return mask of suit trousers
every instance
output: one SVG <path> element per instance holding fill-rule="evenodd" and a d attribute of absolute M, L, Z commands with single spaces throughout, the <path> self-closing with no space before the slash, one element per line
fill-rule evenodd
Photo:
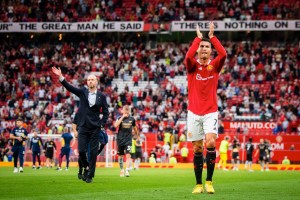
<path fill-rule="evenodd" d="M 78 130 L 78 149 L 79 153 L 80 161 L 83 167 L 85 168 L 89 165 L 89 172 L 88 176 L 91 178 L 94 177 L 96 166 L 97 154 L 99 147 L 100 138 L 99 134 L 100 128 L 96 128 L 92 129 L 84 127 L 79 127 Z M 87 160 L 87 158 L 88 144 L 90 148 L 90 161 Z"/>

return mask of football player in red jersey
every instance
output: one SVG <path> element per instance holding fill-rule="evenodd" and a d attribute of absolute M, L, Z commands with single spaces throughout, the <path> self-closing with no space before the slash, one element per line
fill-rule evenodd
<path fill-rule="evenodd" d="M 194 169 L 196 180 L 196 185 L 192 192 L 194 194 L 205 192 L 202 185 L 203 157 L 203 153 L 204 145 L 203 140 L 205 140 L 206 154 L 207 176 L 205 186 L 206 192 L 212 194 L 215 192 L 212 184 L 212 178 L 215 166 L 216 153 L 215 149 L 218 132 L 218 117 L 217 94 L 217 90 L 219 74 L 223 66 L 227 56 L 226 51 L 214 34 L 214 23 L 210 21 L 209 28 L 210 30 L 208 34 L 209 38 L 204 38 L 198 25 L 196 29 L 197 36 L 194 40 L 187 53 L 185 58 L 188 82 L 188 99 L 189 103 L 188 107 L 187 128 L 187 140 L 192 141 L 194 150 Z M 212 45 L 216 50 L 218 55 L 215 58 L 211 59 Z M 197 52 L 197 58 L 194 57 Z"/>

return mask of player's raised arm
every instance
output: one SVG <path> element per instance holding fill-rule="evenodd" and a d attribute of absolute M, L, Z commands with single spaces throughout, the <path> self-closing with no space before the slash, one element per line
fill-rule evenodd
<path fill-rule="evenodd" d="M 208 34 L 210 40 L 213 36 L 214 38 L 214 23 L 212 22 L 211 21 L 209 25 L 210 29 L 210 30 Z"/>
<path fill-rule="evenodd" d="M 52 72 L 57 75 L 60 79 L 60 80 L 65 78 L 63 76 L 60 68 L 52 67 Z"/>
<path fill-rule="evenodd" d="M 220 72 L 225 62 L 227 55 L 225 48 L 222 45 L 216 36 L 214 36 L 214 23 L 212 22 L 210 22 L 210 30 L 208 34 L 208 35 L 210 39 L 212 44 L 216 50 L 218 54 L 219 55 L 215 58 L 217 71 Z"/>
<path fill-rule="evenodd" d="M 62 73 L 60 68 L 54 67 L 52 67 L 52 72 L 59 77 L 59 80 L 60 82 L 67 90 L 76 95 L 79 96 L 81 92 L 81 90 L 73 86 L 66 81 Z"/>
<path fill-rule="evenodd" d="M 196 31 L 197 37 L 193 40 L 192 44 L 189 49 L 186 55 L 185 59 L 187 71 L 190 72 L 194 71 L 196 69 L 195 60 L 195 55 L 199 47 L 199 45 L 203 37 L 203 36 L 198 25 L 197 24 Z"/>

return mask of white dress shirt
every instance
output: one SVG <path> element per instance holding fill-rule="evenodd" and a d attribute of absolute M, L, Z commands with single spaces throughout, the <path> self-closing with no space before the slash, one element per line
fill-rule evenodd
<path fill-rule="evenodd" d="M 88 95 L 89 106 L 91 107 L 95 105 L 96 99 L 96 91 L 94 92 L 89 92 Z"/>

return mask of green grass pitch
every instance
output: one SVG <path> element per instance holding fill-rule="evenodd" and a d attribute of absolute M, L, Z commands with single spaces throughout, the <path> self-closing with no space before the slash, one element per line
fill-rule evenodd
<path fill-rule="evenodd" d="M 97 168 L 94 182 L 90 184 L 85 183 L 77 178 L 77 168 L 72 168 L 68 171 L 57 171 L 54 169 L 47 169 L 33 170 L 26 166 L 23 173 L 19 173 L 13 174 L 13 167 L 0 167 L 0 199 L 35 199 L 40 200 L 44 199 L 61 200 L 66 199 L 70 200 L 77 199 L 105 199 L 122 200 L 129 199 L 144 200 L 149 199 L 153 200 L 180 199 L 240 199 L 264 200 L 273 199 L 286 199 L 290 200 L 295 199 L 300 199 L 300 171 L 274 171 L 264 172 L 258 171 L 250 172 L 242 170 L 238 171 L 228 171 L 216 170 L 214 176 L 214 182 L 215 194 L 191 194 L 195 181 L 193 173 L 193 169 L 173 169 L 151 168 L 142 168 L 138 170 L 131 171 L 130 177 L 119 177 L 119 168 Z M 205 180 L 206 172 L 204 169 L 203 180 Z"/>

